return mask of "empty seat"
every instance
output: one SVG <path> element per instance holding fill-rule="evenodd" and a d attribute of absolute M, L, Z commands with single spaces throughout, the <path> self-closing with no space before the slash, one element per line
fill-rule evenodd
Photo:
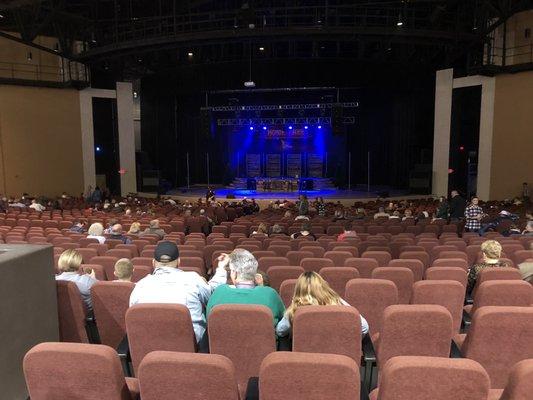
<path fill-rule="evenodd" d="M 286 257 L 288 252 L 290 252 L 292 248 L 288 245 L 271 245 L 268 247 L 268 251 L 271 251 L 275 253 L 275 256 L 282 257 Z M 259 250 L 261 249 L 257 249 L 257 251 Z"/>
<path fill-rule="evenodd" d="M 456 267 L 430 267 L 426 272 L 426 280 L 454 280 L 460 282 L 466 289 L 467 283 L 467 273 L 464 269 Z"/>
<path fill-rule="evenodd" d="M 416 259 L 420 260 L 423 264 L 424 266 L 424 270 L 428 268 L 430 264 L 430 257 L 428 253 L 424 251 L 405 251 L 400 254 L 400 259 Z"/>
<path fill-rule="evenodd" d="M 325 253 L 325 249 L 317 243 L 317 246 L 304 246 L 300 247 L 300 251 L 303 251 L 312 253 L 312 258 L 321 258 L 323 257 Z M 310 243 L 316 243 L 314 242 L 307 242 Z"/>
<path fill-rule="evenodd" d="M 137 400 L 139 393 L 139 385 L 137 379 L 124 377 L 118 355 L 115 350 L 107 346 L 69 343 L 41 343 L 32 348 L 24 357 L 23 368 L 30 397 L 33 400 L 67 400 L 78 399 Z"/>
<path fill-rule="evenodd" d="M 358 363 L 361 357 L 361 322 L 359 312 L 353 307 L 349 307 L 342 305 L 332 305 L 330 306 L 310 306 L 300 307 L 295 311 L 292 327 L 292 335 L 293 341 L 292 350 L 296 352 L 323 353 L 346 355 Z"/>
<path fill-rule="evenodd" d="M 265 306 L 257 305 L 249 305 L 223 304 L 213 308 L 208 318 L 209 347 L 211 354 L 219 354 L 228 357 L 233 363 L 236 369 L 236 375 L 240 394 L 243 399 L 250 378 L 258 376 L 261 363 L 268 354 L 276 351 L 276 342 L 273 323 L 273 318 L 271 310 Z M 246 332 L 245 337 L 242 332 Z"/>
<path fill-rule="evenodd" d="M 143 359 L 139 368 L 139 378 L 142 400 L 187 400 L 194 399 L 217 400 L 239 400 L 239 394 L 235 377 L 235 369 L 231 361 L 222 355 L 173 352 L 163 351 L 153 351 Z"/>
<path fill-rule="evenodd" d="M 87 310 L 78 288 L 74 282 L 57 280 L 56 282 L 57 288 L 58 318 L 59 322 L 59 339 L 63 342 L 70 342 L 87 343 L 89 342 L 85 325 L 86 324 Z"/>
<path fill-rule="evenodd" d="M 465 271 L 469 270 L 468 269 L 468 261 L 463 258 L 440 258 L 442 259 L 437 259 L 433 261 L 432 267 L 457 267 L 461 268 Z"/>
<path fill-rule="evenodd" d="M 96 256 L 91 259 L 91 263 L 94 264 L 102 265 L 104 267 L 106 274 L 107 280 L 111 281 L 115 279 L 114 272 L 114 267 L 118 259 L 117 257 L 103 256 Z"/>
<path fill-rule="evenodd" d="M 145 356 L 152 351 L 158 350 L 184 352 L 195 352 L 196 348 L 196 341 L 193 329 L 190 313 L 186 306 L 178 304 L 136 304 L 128 309 L 125 320 L 129 346 L 134 371 L 138 371 L 139 364 Z"/>
<path fill-rule="evenodd" d="M 465 306 L 466 313 L 472 314 L 481 307 L 490 306 L 515 306 L 528 307 L 533 304 L 533 287 L 527 282 L 520 280 L 490 280 L 481 283 L 477 288 L 474 298 L 474 304 Z"/>
<path fill-rule="evenodd" d="M 263 257 L 258 260 L 258 268 L 261 270 L 266 272 L 270 266 L 289 266 L 290 264 L 288 258 L 284 257 Z"/>
<path fill-rule="evenodd" d="M 259 394 L 261 400 L 322 400 L 326 399 L 345 400 L 351 400 L 358 399 L 360 395 L 360 379 L 358 363 L 348 357 L 340 355 L 306 353 L 288 352 L 277 352 L 269 355 L 264 359 L 261 365 L 259 379 L 260 379 Z"/>
<path fill-rule="evenodd" d="M 490 392 L 489 400 L 529 400 L 533 391 L 533 359 L 521 361 L 514 365 L 509 375 L 509 378 L 504 390 L 498 389 L 492 389 Z"/>
<path fill-rule="evenodd" d="M 366 278 L 368 279 L 372 277 L 373 270 L 379 267 L 378 261 L 372 258 L 350 258 L 345 260 L 344 267 L 353 267 L 357 269 L 361 278 Z"/>
<path fill-rule="evenodd" d="M 400 267 L 410 269 L 413 273 L 414 282 L 422 280 L 424 271 L 424 265 L 420 260 L 416 259 L 397 259 L 389 261 L 388 267 Z"/>
<path fill-rule="evenodd" d="M 321 268 L 328 267 L 333 267 L 335 266 L 332 260 L 328 259 L 320 258 L 305 258 L 300 262 L 300 266 L 306 271 L 310 271 L 319 272 Z"/>
<path fill-rule="evenodd" d="M 480 271 L 477 276 L 475 286 L 472 292 L 472 297 L 474 297 L 478 287 L 485 281 L 494 280 L 523 280 L 519 270 L 515 268 L 509 267 L 496 267 L 494 268 L 485 268 Z"/>
<path fill-rule="evenodd" d="M 371 258 L 375 259 L 378 263 L 380 267 L 384 267 L 388 265 L 388 264 L 392 258 L 390 253 L 383 251 L 366 251 L 360 256 L 363 258 Z"/>
<path fill-rule="evenodd" d="M 285 279 L 281 284 L 279 292 L 281 298 L 286 308 L 291 304 L 294 293 L 294 290 L 296 285 L 297 279 Z"/>
<path fill-rule="evenodd" d="M 398 304 L 398 290 L 396 286 L 392 281 L 379 279 L 353 279 L 346 284 L 345 295 L 345 299 L 349 304 L 357 309 L 364 317 L 368 321 L 370 333 L 372 336 L 381 331 L 383 311 L 389 306 L 394 304 Z"/>
<path fill-rule="evenodd" d="M 500 389 L 505 387 L 511 369 L 517 362 L 527 359 L 533 358 L 533 311 L 533 307 L 507 307 L 487 306 L 479 309 L 473 314 L 472 323 L 467 335 L 461 335 L 454 339 L 460 348 L 462 355 L 467 358 L 472 359 L 480 363 L 488 373 L 491 380 L 491 388 Z"/>
<path fill-rule="evenodd" d="M 344 298 L 345 294 L 345 289 L 347 282 L 353 279 L 359 278 L 359 273 L 357 269 L 349 267 L 327 267 L 321 269 L 319 273 L 328 283 L 333 290 L 338 293 L 340 297 Z"/>
<path fill-rule="evenodd" d="M 267 274 L 269 278 L 270 282 L 270 286 L 274 289 L 279 292 L 281 285 L 285 280 L 290 279 L 297 279 L 304 271 L 303 267 L 297 266 L 273 266 L 268 269 Z"/>
<path fill-rule="evenodd" d="M 304 250 L 301 250 L 297 251 L 289 251 L 286 253 L 286 257 L 288 258 L 291 265 L 300 265 L 301 261 L 302 260 L 306 258 L 314 258 L 314 253 L 309 251 Z"/>
<path fill-rule="evenodd" d="M 398 287 L 398 304 L 407 304 L 410 302 L 412 291 L 412 286 L 414 282 L 414 277 L 413 273 L 410 269 L 402 267 L 381 267 L 374 270 L 372 274 L 372 279 L 384 279 L 391 280 Z"/>
<path fill-rule="evenodd" d="M 391 359 L 382 367 L 381 372 L 379 387 L 370 394 L 370 400 L 396 400 L 401 399 L 424 400 L 428 399 L 435 400 L 486 400 L 489 392 L 490 384 L 488 375 L 480 364 L 474 361 L 465 359 L 452 359 L 433 357 L 398 356 Z"/>
<path fill-rule="evenodd" d="M 459 333 L 462 320 L 463 308 L 465 293 L 465 286 L 454 280 L 428 280 L 414 283 L 411 304 L 434 304 L 443 306 L 449 311 L 452 317 L 454 333 Z"/>
<path fill-rule="evenodd" d="M 91 291 L 91 295 L 93 303 L 93 308 L 101 343 L 116 349 L 126 333 L 125 316 L 129 306 L 129 299 L 135 285 L 129 282 L 116 282 L 99 282 L 92 286 Z"/>
<path fill-rule="evenodd" d="M 446 258 L 453 259 L 462 259 L 466 261 L 467 262 L 468 261 L 468 257 L 467 253 L 460 251 L 441 251 L 437 259 L 448 259 Z"/>

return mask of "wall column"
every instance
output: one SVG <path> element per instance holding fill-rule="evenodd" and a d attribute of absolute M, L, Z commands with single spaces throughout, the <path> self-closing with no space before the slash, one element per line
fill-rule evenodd
<path fill-rule="evenodd" d="M 129 193 L 137 193 L 136 176 L 135 146 L 133 94 L 132 84 L 129 82 L 117 82 L 116 92 L 117 100 L 117 113 L 118 125 L 120 169 L 125 173 L 121 173 L 121 193 L 124 197 Z"/>

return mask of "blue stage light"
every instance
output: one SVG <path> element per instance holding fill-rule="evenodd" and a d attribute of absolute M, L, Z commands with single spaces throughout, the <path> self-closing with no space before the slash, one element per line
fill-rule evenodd
<path fill-rule="evenodd" d="M 263 130 L 267 130 L 267 127 L 265 126 L 262 127 Z"/>
<path fill-rule="evenodd" d="M 318 125 L 318 129 L 322 129 L 322 126 L 320 125 Z"/>
<path fill-rule="evenodd" d="M 100 152 L 101 151 L 101 147 L 97 146 L 96 147 L 96 152 Z"/>
<path fill-rule="evenodd" d="M 307 130 L 308 128 L 307 124 L 306 126 L 305 124 L 304 129 Z"/>
<path fill-rule="evenodd" d="M 291 130 L 294 128 L 291 126 L 289 126 L 288 129 Z"/>
<path fill-rule="evenodd" d="M 248 128 L 252 131 L 255 129 L 253 128 L 255 127 L 251 126 Z"/>

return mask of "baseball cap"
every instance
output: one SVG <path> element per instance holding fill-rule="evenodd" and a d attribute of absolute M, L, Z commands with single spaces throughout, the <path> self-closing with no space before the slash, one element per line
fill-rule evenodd
<path fill-rule="evenodd" d="M 171 262 L 179 258 L 179 250 L 176 244 L 172 242 L 168 241 L 163 241 L 158 244 L 154 252 L 154 259 L 159 262 Z"/>

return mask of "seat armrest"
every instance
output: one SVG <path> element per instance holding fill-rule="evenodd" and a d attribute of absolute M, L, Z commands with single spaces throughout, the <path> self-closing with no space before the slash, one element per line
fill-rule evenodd
<path fill-rule="evenodd" d="M 363 355 L 365 362 L 371 362 L 375 363 L 376 361 L 376 355 L 374 347 L 371 339 L 369 334 L 368 334 L 363 337 L 362 344 Z"/>
<path fill-rule="evenodd" d="M 454 340 L 451 340 L 450 358 L 463 358 L 461 351 L 457 345 Z"/>
<path fill-rule="evenodd" d="M 462 320 L 464 325 L 467 326 L 471 324 L 471 315 L 469 314 L 464 310 L 463 311 Z"/>
<path fill-rule="evenodd" d="M 130 359 L 129 344 L 127 335 L 125 335 L 122 340 L 119 344 L 116 350 L 120 358 L 123 358 Z"/>

